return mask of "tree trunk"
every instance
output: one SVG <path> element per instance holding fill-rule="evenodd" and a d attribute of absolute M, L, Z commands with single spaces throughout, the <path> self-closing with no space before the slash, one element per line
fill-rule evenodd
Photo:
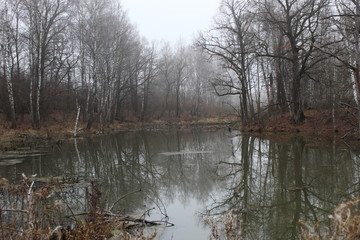
<path fill-rule="evenodd" d="M 13 89 L 13 84 L 11 79 L 7 79 L 8 95 L 9 100 L 10 104 L 11 118 L 11 123 L 12 121 L 11 127 L 12 129 L 16 129 L 17 127 L 16 120 L 15 103 Z"/>
<path fill-rule="evenodd" d="M 178 86 L 176 86 L 176 117 L 178 117 L 179 119 L 180 115 L 180 87 Z"/>
<path fill-rule="evenodd" d="M 11 128 L 15 129 L 17 127 L 16 124 L 16 120 L 15 105 L 13 89 L 13 70 L 10 70 L 9 72 L 9 67 L 10 67 L 6 60 L 7 58 L 6 53 L 4 53 L 4 67 L 3 65 L 4 76 L 6 80 L 6 84 L 7 88 L 9 102 L 10 106 L 11 122 Z"/>
<path fill-rule="evenodd" d="M 276 78 L 275 76 L 276 83 L 276 87 L 277 91 L 276 94 L 276 100 L 279 110 L 283 113 L 287 110 L 288 110 L 287 96 L 286 95 L 284 79 L 281 67 L 281 63 L 279 62 L 278 64 L 278 68 L 276 72 Z M 278 61 L 280 61 L 281 60 L 276 60 Z"/>
<path fill-rule="evenodd" d="M 248 101 L 247 97 L 248 93 L 245 83 L 242 81 L 241 80 L 242 85 L 240 99 L 241 97 L 241 105 L 242 119 L 243 123 L 245 123 L 249 120 L 248 111 Z"/>
<path fill-rule="evenodd" d="M 303 112 L 301 99 L 300 86 L 300 80 L 299 76 L 295 76 L 293 84 L 293 88 L 292 90 L 293 94 L 292 119 L 295 124 L 298 124 L 304 121 L 305 120 L 305 116 Z"/>
<path fill-rule="evenodd" d="M 305 115 L 304 115 L 302 107 L 301 94 L 301 78 L 299 64 L 299 56 L 298 51 L 296 47 L 296 43 L 293 43 L 292 46 L 292 77 L 293 81 L 292 88 L 292 121 L 296 124 L 302 123 L 305 119 Z"/>
<path fill-rule="evenodd" d="M 77 137 L 77 133 L 78 123 L 80 115 L 81 108 L 80 105 L 76 104 L 78 105 L 77 108 L 78 111 L 77 112 L 76 121 L 75 119 L 74 133 L 74 137 Z"/>
<path fill-rule="evenodd" d="M 360 138 L 360 31 L 360 21 L 359 17 L 356 17 L 355 29 L 354 33 L 355 37 L 355 53 L 356 51 L 355 59 L 355 69 L 353 69 L 355 84 L 357 92 L 357 96 L 358 100 L 357 102 L 358 106 L 357 105 L 358 111 L 358 133 Z M 356 16 L 360 16 L 360 3 L 355 1 L 353 1 L 355 5 L 356 9 Z"/>
<path fill-rule="evenodd" d="M 144 83 L 144 93 L 142 106 L 141 121 L 144 121 L 145 120 L 146 112 L 147 114 L 148 103 L 149 87 L 149 82 L 145 82 L 147 83 Z"/>
<path fill-rule="evenodd" d="M 97 93 L 97 80 L 96 71 L 97 71 L 95 59 L 93 59 L 92 74 L 93 82 L 93 86 L 94 92 L 92 98 L 93 99 L 89 99 L 91 98 L 90 94 L 88 95 L 88 105 L 89 103 L 88 107 L 89 113 L 90 115 L 88 120 L 86 129 L 89 130 L 91 129 L 93 122 L 95 118 L 94 114 L 95 112 Z M 89 92 L 89 93 L 91 93 L 90 89 Z M 90 79 L 89 77 L 89 81 L 90 83 Z M 96 44 L 95 45 L 96 47 Z"/>
<path fill-rule="evenodd" d="M 40 128 L 40 103 L 41 93 L 42 79 L 38 79 L 38 82 L 36 92 L 36 108 L 35 121 L 36 119 L 35 124 L 35 128 L 38 129 Z"/>
<path fill-rule="evenodd" d="M 31 76 L 30 82 L 29 99 L 30 114 L 31 118 L 32 127 L 35 128 L 35 124 L 34 126 L 35 120 L 33 104 L 33 76 Z M 31 75 L 33 75 L 32 73 Z"/>
<path fill-rule="evenodd" d="M 360 137 L 360 77 L 359 68 L 353 70 L 353 76 L 355 87 L 355 92 L 354 96 L 356 100 L 358 113 L 358 133 Z M 358 66 L 360 65 L 358 64 L 357 64 Z"/>

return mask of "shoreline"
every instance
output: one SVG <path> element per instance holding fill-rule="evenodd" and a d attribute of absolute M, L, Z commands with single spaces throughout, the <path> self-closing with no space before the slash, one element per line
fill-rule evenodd
<path fill-rule="evenodd" d="M 101 129 L 98 123 L 90 130 L 85 130 L 85 123 L 82 123 L 77 133 L 76 137 L 74 137 L 74 130 L 68 127 L 62 127 L 61 123 L 41 128 L 39 130 L 29 129 L 2 129 L 0 136 L 0 152 L 15 151 L 18 149 L 26 148 L 47 147 L 61 144 L 74 139 L 87 138 L 104 135 L 113 134 L 120 132 L 156 130 L 178 129 L 199 128 L 221 128 L 238 125 L 237 121 L 233 119 L 228 118 L 223 120 L 215 119 L 205 119 L 197 121 L 177 121 L 179 122 L 171 121 L 167 122 L 163 121 L 149 122 L 144 123 L 138 122 L 117 123 L 105 126 Z"/>
<path fill-rule="evenodd" d="M 79 124 L 76 138 L 85 138 L 110 134 L 127 131 L 156 130 L 199 128 L 229 128 L 240 131 L 244 134 L 282 141 L 287 141 L 295 137 L 302 137 L 306 139 L 320 141 L 343 143 L 350 146 L 360 146 L 360 138 L 357 133 L 356 122 L 352 114 L 339 110 L 337 111 L 334 127 L 334 122 L 331 117 L 330 110 L 309 110 L 305 112 L 306 119 L 303 123 L 298 125 L 292 124 L 288 113 L 276 115 L 263 119 L 255 124 L 250 124 L 242 127 L 237 117 L 226 117 L 208 118 L 193 120 L 138 122 L 116 122 L 101 128 L 99 124 L 95 124 L 91 130 L 85 130 L 86 122 L 80 122 Z M 0 152 L 12 151 L 21 148 L 27 148 L 46 147 L 60 144 L 74 138 L 73 118 L 66 118 L 56 119 L 52 117 L 53 121 L 44 121 L 44 126 L 38 130 L 33 130 L 27 125 L 23 125 L 18 129 L 10 129 L 6 127 L 6 123 L 3 119 L 0 130 Z"/>

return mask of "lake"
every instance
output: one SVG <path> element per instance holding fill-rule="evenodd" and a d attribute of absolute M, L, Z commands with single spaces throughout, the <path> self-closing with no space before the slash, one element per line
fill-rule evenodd
<path fill-rule="evenodd" d="M 300 239 L 300 219 L 312 224 L 320 220 L 326 224 L 336 205 L 360 195 L 360 150 L 314 140 L 309 142 L 299 137 L 284 141 L 276 141 L 241 134 L 235 131 L 230 132 L 225 129 L 196 129 L 122 132 L 117 134 L 88 139 L 81 139 L 57 146 L 40 154 L 25 156 L 17 160 L 3 158 L 0 162 L 0 177 L 4 177 L 13 182 L 23 173 L 30 175 L 36 173 L 38 177 L 71 176 L 93 177 L 101 180 L 101 188 L 103 197 L 110 206 L 116 202 L 113 209 L 125 215 L 140 216 L 145 213 L 149 213 L 147 219 L 167 221 L 176 225 L 164 229 L 159 236 L 159 240 L 209 239 L 210 234 L 215 231 L 220 235 L 227 236 L 226 223 L 230 222 L 237 228 L 232 230 L 238 239 Z M 84 194 L 79 190 L 80 197 L 67 196 L 74 208 L 81 209 L 85 200 Z"/>

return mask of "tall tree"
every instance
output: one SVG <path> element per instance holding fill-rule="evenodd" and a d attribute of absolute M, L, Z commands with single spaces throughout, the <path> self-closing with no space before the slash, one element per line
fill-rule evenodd
<path fill-rule="evenodd" d="M 292 82 L 291 87 L 291 113 L 293 122 L 297 124 L 302 122 L 305 118 L 302 105 L 303 81 L 308 71 L 317 62 L 313 58 L 314 54 L 317 50 L 316 44 L 320 37 L 318 29 L 321 23 L 321 17 L 323 12 L 328 5 L 328 0 L 267 0 L 258 2 L 263 13 L 264 21 L 271 24 L 275 29 L 279 30 L 286 40 L 283 46 L 276 46 L 286 50 L 283 55 L 277 56 L 273 54 L 268 54 L 271 56 L 281 58 L 289 62 L 291 67 L 290 74 Z"/>
<path fill-rule="evenodd" d="M 10 110 L 11 122 L 11 128 L 16 128 L 16 118 L 14 88 L 14 83 L 15 79 L 20 77 L 20 59 L 21 43 L 19 27 L 20 21 L 20 12 L 19 1 L 15 1 L 9 2 L 5 1 L 0 17 L 0 33 L 1 55 L 2 59 L 1 63 L 3 72 L 3 76 L 6 82 L 7 92 Z"/>
<path fill-rule="evenodd" d="M 170 114 L 170 99 L 171 93 L 173 89 L 174 84 L 173 80 L 174 70 L 174 59 L 173 55 L 174 55 L 173 51 L 169 43 L 165 43 L 162 47 L 160 51 L 160 55 L 159 59 L 157 63 L 158 67 L 158 78 L 159 82 L 157 84 L 161 87 L 163 88 L 164 102 L 162 108 L 161 116 L 162 116 L 167 112 L 168 117 Z"/>
<path fill-rule="evenodd" d="M 335 58 L 344 66 L 351 71 L 351 81 L 354 87 L 354 95 L 358 110 L 358 130 L 360 135 L 360 0 L 351 0 L 347 1 L 343 0 L 338 0 L 333 2 L 336 7 L 336 11 L 332 17 L 333 22 L 337 28 L 338 36 L 342 37 L 341 38 L 342 45 L 337 47 L 335 51 L 332 49 L 326 52 Z"/>
<path fill-rule="evenodd" d="M 48 78 L 47 74 L 51 62 L 55 60 L 54 52 L 58 50 L 56 45 L 59 37 L 62 40 L 62 35 L 70 23 L 70 16 L 69 11 L 71 2 L 68 0 L 24 0 L 23 3 L 26 9 L 27 25 L 28 28 L 26 36 L 29 42 L 29 58 L 30 80 L 30 110 L 33 128 L 40 128 L 41 97 L 44 83 Z"/>
<path fill-rule="evenodd" d="M 181 43 L 179 43 L 177 50 L 175 54 L 174 64 L 174 77 L 175 95 L 176 99 L 175 108 L 175 113 L 177 118 L 181 117 L 180 116 L 181 110 L 181 95 L 185 81 L 188 77 L 187 75 L 188 61 L 187 57 L 188 57 L 185 46 Z"/>
<path fill-rule="evenodd" d="M 153 43 L 151 46 L 145 46 L 143 55 L 145 60 L 145 64 L 144 64 L 142 69 L 143 83 L 143 90 L 142 88 L 143 94 L 142 101 L 141 114 L 141 118 L 140 116 L 141 122 L 145 120 L 148 113 L 149 102 L 150 88 L 157 74 L 156 61 L 156 56 L 155 47 Z"/>
<path fill-rule="evenodd" d="M 237 1 L 235 0 L 223 0 L 221 4 L 221 15 L 216 21 L 214 27 L 209 34 L 200 36 L 198 44 L 211 55 L 220 59 L 224 68 L 229 74 L 223 75 L 213 82 L 214 88 L 219 96 L 231 95 L 238 95 L 240 100 L 240 105 L 241 119 L 245 124 L 249 119 L 249 100 L 251 99 L 250 92 L 250 84 L 249 73 L 254 56 L 254 39 L 254 34 L 253 23 L 254 19 L 248 8 L 250 1 L 246 0 Z"/>

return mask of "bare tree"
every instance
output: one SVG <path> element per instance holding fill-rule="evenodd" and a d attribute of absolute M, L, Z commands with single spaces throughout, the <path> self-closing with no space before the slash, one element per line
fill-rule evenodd
<path fill-rule="evenodd" d="M 322 14 L 328 4 L 329 0 L 301 0 L 297 1 L 287 0 L 268 0 L 257 3 L 260 5 L 263 12 L 264 21 L 271 24 L 274 28 L 279 30 L 286 40 L 283 46 L 276 46 L 286 50 L 283 55 L 279 55 L 269 54 L 269 56 L 280 58 L 288 61 L 291 67 L 290 73 L 292 82 L 291 89 L 291 112 L 293 123 L 301 123 L 305 118 L 302 103 L 303 81 L 310 68 L 315 65 L 317 61 L 312 59 L 317 49 L 316 44 L 320 38 L 318 29 L 320 25 Z"/>
<path fill-rule="evenodd" d="M 177 50 L 175 54 L 174 64 L 174 74 L 175 92 L 176 102 L 175 107 L 175 111 L 176 117 L 180 118 L 181 108 L 181 95 L 185 80 L 189 77 L 187 75 L 188 61 L 187 57 L 188 57 L 185 46 L 180 42 L 178 46 Z"/>
<path fill-rule="evenodd" d="M 190 53 L 189 68 L 189 78 L 186 82 L 185 90 L 187 91 L 188 101 L 191 104 L 190 107 L 191 116 L 195 117 L 199 117 L 203 116 L 205 105 L 210 102 L 206 100 L 209 96 L 214 95 L 212 87 L 210 83 L 213 76 L 216 75 L 216 64 L 209 60 L 207 55 L 199 48 L 191 48 L 192 52 Z"/>
<path fill-rule="evenodd" d="M 224 0 L 222 3 L 221 14 L 220 18 L 216 20 L 215 27 L 211 30 L 209 34 L 200 36 L 198 44 L 211 55 L 222 60 L 222 65 L 228 74 L 224 74 L 213 83 L 215 90 L 219 96 L 234 95 L 238 95 L 240 100 L 241 112 L 241 118 L 244 123 L 249 120 L 249 100 L 251 99 L 250 92 L 250 84 L 249 73 L 254 56 L 254 44 L 253 19 L 254 19 L 247 8 L 250 2 L 246 0 L 239 1 L 231 0 Z"/>
<path fill-rule="evenodd" d="M 14 81 L 16 77 L 19 77 L 20 73 L 20 49 L 21 47 L 19 27 L 20 18 L 19 1 L 9 2 L 5 1 L 4 6 L 1 12 L 0 21 L 1 25 L 0 30 L 0 39 L 1 51 L 3 76 L 6 82 L 6 84 L 10 109 L 11 123 L 11 128 L 16 128 L 17 125 L 16 122 L 15 99 L 14 94 Z"/>
<path fill-rule="evenodd" d="M 206 63 L 197 55 L 192 55 L 189 47 L 182 43 L 173 50 L 171 46 L 165 44 L 160 51 L 139 36 L 137 29 L 130 22 L 126 13 L 116 0 L 86 0 L 82 1 L 62 0 L 0 0 L 0 55 L 2 87 L 1 97 L 9 106 L 1 108 L 11 117 L 12 127 L 16 127 L 16 114 L 30 112 L 32 127 L 39 130 L 42 121 L 55 110 L 63 110 L 65 118 L 67 112 L 81 109 L 83 121 L 87 122 L 87 129 L 91 129 L 93 122 L 98 122 L 103 126 L 116 120 L 147 120 L 154 116 L 149 114 L 155 112 L 157 104 L 163 104 L 156 116 L 181 117 L 189 113 L 198 116 L 201 110 L 201 102 L 211 110 L 211 104 L 219 104 L 213 95 L 209 94 L 204 83 L 212 75 Z M 252 99 L 248 94 L 245 98 L 247 102 Z"/>
<path fill-rule="evenodd" d="M 69 12 L 70 6 L 70 1 L 66 0 L 24 0 L 23 3 L 26 9 L 27 17 L 26 22 L 28 27 L 27 36 L 29 43 L 29 58 L 30 78 L 30 110 L 32 118 L 32 123 L 34 128 L 40 128 L 40 105 L 43 86 L 47 78 L 47 71 L 51 62 L 55 59 L 53 54 L 56 50 L 57 38 L 63 38 L 61 36 L 70 23 L 70 16 Z"/>
<path fill-rule="evenodd" d="M 144 64 L 142 69 L 143 81 L 143 95 L 141 113 L 141 121 L 144 121 L 148 112 L 150 90 L 150 88 L 157 74 L 156 61 L 156 57 L 155 46 L 153 42 L 152 46 L 149 46 L 145 47 L 144 52 L 145 64 Z"/>
<path fill-rule="evenodd" d="M 344 66 L 351 71 L 351 82 L 353 83 L 354 97 L 357 104 L 358 112 L 358 130 L 360 135 L 360 0 L 351 0 L 349 1 L 339 0 L 334 2 L 336 7 L 336 11 L 331 17 L 334 24 L 335 24 L 338 35 L 337 39 L 341 38 L 340 40 L 342 44 L 337 46 L 336 50 L 330 49 L 326 52 L 329 54 L 340 62 Z"/>
<path fill-rule="evenodd" d="M 160 51 L 160 57 L 157 63 L 158 67 L 158 76 L 157 78 L 159 82 L 157 84 L 161 87 L 163 88 L 165 97 L 164 102 L 164 106 L 162 106 L 162 111 L 161 115 L 162 117 L 166 111 L 169 117 L 170 113 L 170 106 L 169 99 L 174 85 L 173 82 L 174 66 L 173 61 L 174 63 L 173 53 L 172 49 L 169 43 L 165 43 L 162 47 Z"/>

